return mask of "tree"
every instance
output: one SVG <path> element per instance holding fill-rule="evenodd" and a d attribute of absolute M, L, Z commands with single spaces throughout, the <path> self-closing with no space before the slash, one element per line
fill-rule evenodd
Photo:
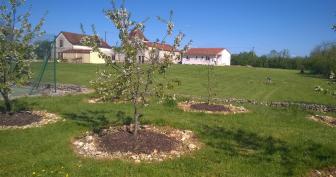
<path fill-rule="evenodd" d="M 214 68 L 214 65 L 211 64 L 211 62 L 210 58 L 206 58 L 208 59 L 208 63 L 207 78 L 207 87 L 208 95 L 207 102 L 209 106 L 211 103 L 212 98 L 213 94 L 212 84 L 211 80 Z"/>
<path fill-rule="evenodd" d="M 37 41 L 33 44 L 37 47 L 36 48 L 34 51 L 37 56 L 38 59 L 44 59 L 44 58 L 46 54 L 50 54 L 51 52 L 51 46 L 53 42 L 48 40 L 40 40 L 42 41 Z"/>
<path fill-rule="evenodd" d="M 168 37 L 172 37 L 173 33 L 174 25 L 172 21 L 172 17 L 173 13 L 171 12 L 168 20 L 159 17 L 158 19 L 166 25 L 167 29 L 166 34 L 162 40 L 158 40 L 155 42 L 153 47 L 147 47 L 145 42 L 141 36 L 134 36 L 128 35 L 133 31 L 137 30 L 143 32 L 145 28 L 145 22 L 137 22 L 132 20 L 130 12 L 125 8 L 124 3 L 119 7 L 117 7 L 115 1 L 112 1 L 112 9 L 106 10 L 104 12 L 107 17 L 111 20 L 115 27 L 119 32 L 119 38 L 121 42 L 121 46 L 117 49 L 124 57 L 123 62 L 117 64 L 111 57 L 106 55 L 99 50 L 99 44 L 101 41 L 96 32 L 93 26 L 93 31 L 94 35 L 85 37 L 82 39 L 82 43 L 93 48 L 93 51 L 99 52 L 100 57 L 104 58 L 107 66 L 104 70 L 99 72 L 96 80 L 92 82 L 98 94 L 106 100 L 112 100 L 116 98 L 123 100 L 130 101 L 133 106 L 134 135 L 136 136 L 138 132 L 142 115 L 142 110 L 150 103 L 150 99 L 154 96 L 158 96 L 161 98 L 168 97 L 165 93 L 166 89 L 172 88 L 176 80 L 170 80 L 164 83 L 165 78 L 165 74 L 173 60 L 177 60 L 181 58 L 174 53 L 180 47 L 181 42 L 185 35 L 180 32 L 174 39 L 174 43 L 171 50 L 165 54 L 163 58 L 160 58 L 160 51 L 157 47 L 166 42 Z M 145 56 L 148 63 L 148 65 L 141 65 L 137 58 L 138 54 Z M 184 47 L 183 51 L 188 50 L 188 45 Z M 149 51 L 147 56 L 145 55 L 145 51 Z"/>
<path fill-rule="evenodd" d="M 9 96 L 12 90 L 13 85 L 14 86 L 23 84 L 30 76 L 29 60 L 34 57 L 34 45 L 31 44 L 33 39 L 38 36 L 42 34 L 41 29 L 44 22 L 44 16 L 35 27 L 29 22 L 30 13 L 29 11 L 21 15 L 16 15 L 16 10 L 24 4 L 24 0 L 9 0 L 9 2 L 5 2 L 0 5 L 0 20 L 1 24 L 0 29 L 0 92 L 2 96 L 5 103 L 5 112 L 12 112 L 12 105 Z"/>

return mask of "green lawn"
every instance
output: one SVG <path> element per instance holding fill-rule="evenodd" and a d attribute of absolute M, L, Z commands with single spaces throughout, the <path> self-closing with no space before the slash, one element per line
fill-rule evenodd
<path fill-rule="evenodd" d="M 231 66 L 233 67 L 216 67 L 213 72 L 213 89 L 216 94 L 216 97 L 229 97 L 253 99 L 265 101 L 273 100 L 274 101 L 296 101 L 317 103 L 330 104 L 336 105 L 336 99 L 330 96 L 321 94 L 317 94 L 314 92 L 314 88 L 319 85 L 327 89 L 327 81 L 313 75 L 303 75 L 299 74 L 299 71 L 293 70 L 254 68 Z M 176 93 L 198 96 L 207 96 L 207 67 L 199 66 L 173 65 L 168 77 L 172 78 L 176 78 L 182 81 L 182 85 L 176 89 Z M 89 82 L 95 78 L 97 70 L 104 68 L 104 65 L 95 65 L 85 64 L 81 65 L 71 64 L 59 64 L 57 67 L 57 74 L 58 82 L 65 83 L 71 83 L 83 85 L 90 85 Z M 265 84 L 266 78 L 271 77 L 274 83 L 270 85 Z M 38 65 L 35 64 L 34 70 L 36 74 Z M 51 69 L 46 72 L 50 73 Z M 50 76 L 46 76 L 49 80 Z"/>
<path fill-rule="evenodd" d="M 239 177 L 258 177 L 303 176 L 312 169 L 336 165 L 336 129 L 309 120 L 304 118 L 310 113 L 295 109 L 276 109 L 260 106 L 245 105 L 252 113 L 245 114 L 224 116 L 218 115 L 209 115 L 202 113 L 185 113 L 173 107 L 153 104 L 146 110 L 143 122 L 148 124 L 167 125 L 177 128 L 193 130 L 205 145 L 201 150 L 178 159 L 161 163 L 145 164 L 137 164 L 117 160 L 113 161 L 105 161 L 81 158 L 74 154 L 71 147 L 71 139 L 99 125 L 106 120 L 111 121 L 116 120 L 116 113 L 121 110 L 131 115 L 131 106 L 126 104 L 105 104 L 93 105 L 85 103 L 85 99 L 90 96 L 80 96 L 27 98 L 20 99 L 16 104 L 20 107 L 28 107 L 58 113 L 68 121 L 33 129 L 0 131 L 0 176 L 35 176 L 32 174 L 43 176 L 83 176 L 87 177 L 96 176 L 163 176 L 216 176 Z M 329 104 L 335 104 L 335 99 L 324 95 L 316 95 L 313 87 L 317 85 L 326 86 L 326 81 L 315 77 L 299 75 L 296 71 L 238 67 L 220 67 L 215 70 L 215 77 L 217 97 L 227 97 L 248 98 L 268 101 L 273 100 L 286 100 L 310 102 Z M 206 95 L 205 81 L 206 75 L 205 67 L 176 65 L 172 69 L 172 74 L 168 77 L 177 77 L 183 82 L 177 93 L 199 96 Z M 103 65 L 77 65 L 63 64 L 57 66 L 59 82 L 87 85 L 89 81 L 95 77 L 95 71 Z M 274 85 L 264 85 L 266 76 L 272 77 Z"/>

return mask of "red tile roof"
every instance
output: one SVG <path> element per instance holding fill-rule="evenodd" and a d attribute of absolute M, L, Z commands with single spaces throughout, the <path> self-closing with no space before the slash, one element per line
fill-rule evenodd
<path fill-rule="evenodd" d="M 131 36 L 129 37 L 139 37 L 139 38 L 144 40 L 145 41 L 149 41 L 144 35 L 142 31 L 138 29 L 134 30 L 132 30 L 129 35 Z"/>
<path fill-rule="evenodd" d="M 144 44 L 148 47 L 156 48 L 160 50 L 166 51 L 170 51 L 175 50 L 171 45 L 167 44 L 155 43 L 151 42 L 147 42 Z"/>
<path fill-rule="evenodd" d="M 70 50 L 66 50 L 61 53 L 79 53 L 88 54 L 92 51 L 90 50 L 83 50 L 69 49 Z"/>
<path fill-rule="evenodd" d="M 71 44 L 76 45 L 82 45 L 81 43 L 81 39 L 86 36 L 88 35 L 86 35 L 80 34 L 68 32 L 62 32 L 59 34 L 63 34 L 65 37 Z M 112 48 L 112 47 L 102 40 L 101 41 L 101 45 L 98 47 L 105 48 L 110 48 L 108 49 Z"/>
<path fill-rule="evenodd" d="M 219 53 L 226 49 L 224 48 L 193 48 L 189 49 L 186 53 L 186 55 L 199 56 L 215 56 L 221 54 Z"/>

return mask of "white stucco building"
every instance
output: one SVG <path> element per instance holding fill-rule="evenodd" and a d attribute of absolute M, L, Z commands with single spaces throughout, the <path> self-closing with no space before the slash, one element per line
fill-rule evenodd
<path fill-rule="evenodd" d="M 92 48 L 85 46 L 81 45 L 81 40 L 84 36 L 85 35 L 68 32 L 60 32 L 56 39 L 56 57 L 61 60 L 71 63 L 92 63 L 96 64 L 105 63 L 104 59 L 100 58 L 97 52 L 92 52 Z M 112 57 L 112 58 L 116 58 L 115 57 L 112 47 L 102 40 L 101 41 L 100 50 L 105 54 Z"/>
<path fill-rule="evenodd" d="M 207 65 L 209 64 L 219 66 L 230 66 L 231 64 L 231 54 L 227 49 L 223 48 L 191 48 L 183 55 L 182 60 L 182 64 L 186 64 L 203 65 Z"/>

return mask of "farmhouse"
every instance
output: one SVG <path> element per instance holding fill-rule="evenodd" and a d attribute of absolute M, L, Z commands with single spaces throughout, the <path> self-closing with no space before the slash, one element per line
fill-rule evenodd
<path fill-rule="evenodd" d="M 173 52 L 176 58 L 181 58 L 181 53 L 177 50 L 174 49 L 174 47 L 168 44 L 157 43 L 149 41 L 144 35 L 142 31 L 140 30 L 134 30 L 130 32 L 130 37 L 138 38 L 143 41 L 147 48 L 143 51 L 138 51 L 137 57 L 139 62 L 142 63 L 146 63 L 149 57 L 151 49 L 158 49 L 158 55 L 160 59 L 164 59 L 166 55 L 170 55 Z M 177 63 L 179 62 L 174 60 L 174 61 L 171 62 Z"/>
<path fill-rule="evenodd" d="M 93 64 L 105 63 L 104 59 L 103 59 L 99 56 L 97 52 L 92 52 L 92 48 L 85 46 L 81 45 L 81 40 L 85 35 L 68 32 L 60 32 L 56 39 L 56 57 L 61 60 L 65 62 L 74 63 L 95 63 Z M 114 53 L 112 47 L 102 40 L 101 39 L 100 49 L 103 53 L 114 58 L 115 58 Z"/>
<path fill-rule="evenodd" d="M 182 60 L 182 64 L 189 64 L 202 65 L 206 65 L 211 64 L 209 65 L 226 66 L 230 66 L 231 62 L 231 55 L 229 51 L 227 49 L 223 48 L 191 48 L 184 54 Z"/>

